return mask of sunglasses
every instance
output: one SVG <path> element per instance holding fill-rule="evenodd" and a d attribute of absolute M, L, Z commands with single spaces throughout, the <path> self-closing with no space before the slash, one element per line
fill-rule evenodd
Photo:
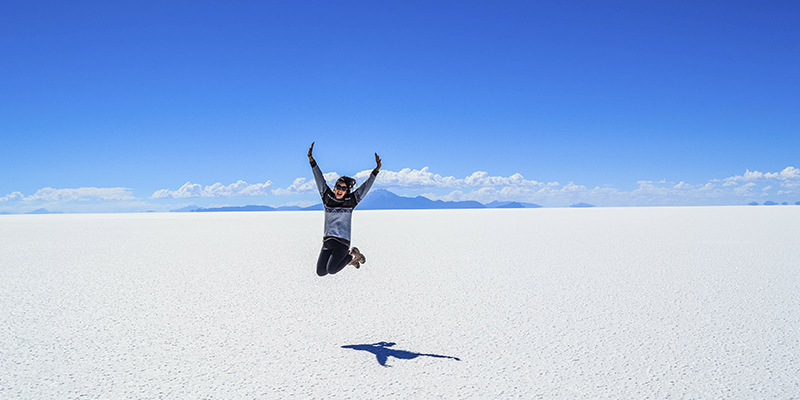
<path fill-rule="evenodd" d="M 335 188 L 339 190 L 346 191 L 350 188 L 348 186 L 336 185 L 336 187 Z"/>

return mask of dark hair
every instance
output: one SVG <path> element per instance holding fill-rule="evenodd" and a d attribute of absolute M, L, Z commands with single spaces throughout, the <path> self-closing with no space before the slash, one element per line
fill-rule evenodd
<path fill-rule="evenodd" d="M 337 185 L 341 183 L 347 186 L 349 191 L 354 187 L 356 183 L 356 179 L 346 176 L 342 176 L 340 177 L 339 177 L 336 183 Z"/>

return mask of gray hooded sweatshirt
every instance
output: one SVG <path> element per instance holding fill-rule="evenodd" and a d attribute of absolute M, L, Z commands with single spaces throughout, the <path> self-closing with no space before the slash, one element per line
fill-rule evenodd
<path fill-rule="evenodd" d="M 374 169 L 365 182 L 354 191 L 348 193 L 341 199 L 337 199 L 334 193 L 327 184 L 322 172 L 316 162 L 312 162 L 311 165 L 314 177 L 323 202 L 325 213 L 324 235 L 323 240 L 336 240 L 349 246 L 351 235 L 351 223 L 352 211 L 360 201 L 364 198 L 374 182 L 379 170 Z"/>

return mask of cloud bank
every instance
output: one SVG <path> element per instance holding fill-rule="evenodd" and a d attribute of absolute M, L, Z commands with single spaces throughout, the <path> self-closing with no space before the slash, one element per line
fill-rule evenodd
<path fill-rule="evenodd" d="M 610 186 L 592 188 L 572 182 L 566 184 L 530 180 L 518 173 L 507 176 L 494 176 L 484 171 L 476 171 L 462 178 L 437 174 L 430 171 L 428 167 L 417 169 L 406 168 L 398 171 L 382 170 L 376 179 L 373 188 L 383 188 L 410 195 L 422 195 L 434 200 L 457 201 L 471 200 L 487 203 L 494 201 L 517 201 L 537 203 L 546 206 L 567 206 L 581 201 L 601 206 L 717 205 L 729 205 L 746 204 L 752 201 L 786 201 L 792 204 L 800 200 L 800 169 L 790 166 L 779 172 L 763 172 L 746 170 L 743 174 L 701 183 L 674 182 L 641 180 L 634 190 L 622 191 Z M 104 212 L 167 209 L 172 206 L 164 202 L 151 202 L 133 196 L 131 189 L 118 187 L 110 188 L 87 187 L 58 189 L 47 187 L 27 196 L 17 190 L 0 197 L 0 212 L 20 212 L 43 206 L 83 212 Z M 296 201 L 318 201 L 315 182 L 307 177 L 298 177 L 288 187 L 274 188 L 272 182 L 249 184 L 242 180 L 226 185 L 218 182 L 209 186 L 188 182 L 177 189 L 161 189 L 149 196 L 150 200 L 279 196 L 301 196 Z M 340 175 L 334 171 L 324 175 L 326 181 L 331 187 Z M 353 176 L 362 183 L 373 170 L 364 170 Z M 178 208 L 192 203 L 172 203 Z"/>
<path fill-rule="evenodd" d="M 780 172 L 768 173 L 746 170 L 745 174 L 710 181 L 703 184 L 695 185 L 684 182 L 650 181 L 645 180 L 639 181 L 636 189 L 629 191 L 621 191 L 612 187 L 598 187 L 591 188 L 571 182 L 563 186 L 556 182 L 544 183 L 526 180 L 518 173 L 509 177 L 492 177 L 483 172 L 477 172 L 462 180 L 456 179 L 458 189 L 446 194 L 426 193 L 422 195 L 434 200 L 457 201 L 472 200 L 485 203 L 496 200 L 537 202 L 546 205 L 564 205 L 579 202 L 587 202 L 608 206 L 698 205 L 714 205 L 741 204 L 766 197 L 797 196 L 800 201 L 800 169 L 789 166 Z M 470 190 L 471 186 L 480 188 Z M 775 183 L 780 189 L 776 190 Z"/>
<path fill-rule="evenodd" d="M 176 199 L 198 197 L 210 198 L 223 197 L 246 196 L 264 196 L 270 194 L 269 188 L 273 185 L 271 181 L 255 184 L 249 184 L 242 180 L 235 182 L 226 186 L 220 183 L 216 183 L 212 185 L 203 187 L 199 184 L 186 183 L 178 189 L 174 191 L 167 189 L 162 189 L 155 192 L 150 199 L 161 199 L 174 198 Z"/>
<path fill-rule="evenodd" d="M 782 189 L 777 192 L 778 195 L 790 195 L 800 193 L 800 169 L 789 166 L 780 172 L 774 173 L 762 173 L 758 171 L 752 171 L 746 170 L 745 174 L 731 177 L 722 180 L 724 187 L 736 186 L 744 182 L 744 185 L 737 188 L 742 193 L 748 193 L 757 186 L 757 182 L 777 182 Z M 771 185 L 762 189 L 768 191 L 773 188 Z"/>
<path fill-rule="evenodd" d="M 490 176 L 486 171 L 477 171 L 464 178 L 458 178 L 431 173 L 427 166 L 419 170 L 406 168 L 397 172 L 382 170 L 376 179 L 375 186 L 389 188 L 452 188 L 508 186 L 525 187 L 542 187 L 548 185 L 543 183 L 524 179 L 522 175 L 518 173 L 508 177 L 496 176 Z M 366 170 L 354 175 L 357 180 L 364 181 L 373 170 Z"/>
<path fill-rule="evenodd" d="M 134 199 L 130 189 L 126 188 L 99 188 L 93 187 L 54 189 L 50 187 L 46 187 L 29 196 L 25 196 L 20 192 L 14 192 L 3 197 L 0 197 L 0 201 L 14 201 L 33 202 L 37 201 L 52 202 L 91 201 L 112 201 L 129 200 Z"/>
<path fill-rule="evenodd" d="M 250 184 L 242 180 L 226 186 L 221 183 L 216 183 L 212 185 L 203 187 L 201 184 L 186 183 L 177 190 L 163 189 L 157 191 L 149 198 L 154 199 L 167 199 L 172 198 L 176 199 L 189 198 L 211 198 L 245 196 L 259 196 L 305 194 L 316 192 L 316 186 L 315 181 L 303 177 L 295 179 L 289 187 L 285 188 L 270 189 L 273 183 L 269 180 L 264 183 Z M 339 178 L 338 173 L 333 172 L 324 174 L 325 179 L 330 186 Z"/>
<path fill-rule="evenodd" d="M 685 205 L 713 205 L 742 204 L 769 196 L 797 196 L 800 201 L 800 170 L 790 166 L 779 172 L 765 173 L 747 170 L 744 174 L 697 184 L 688 183 L 684 181 L 676 182 L 642 180 L 637 182 L 638 188 L 628 191 L 622 191 L 612 187 L 588 187 L 574 183 L 544 182 L 526 179 L 523 175 L 516 173 L 509 176 L 493 176 L 485 171 L 477 171 L 463 178 L 432 173 L 429 168 L 415 169 L 406 168 L 399 171 L 382 170 L 372 187 L 392 190 L 427 191 L 422 195 L 434 200 L 457 201 L 472 200 L 487 203 L 494 201 L 517 201 L 534 202 L 551 206 L 563 206 L 580 202 L 609 206 Z M 315 185 L 304 178 L 298 178 L 289 188 L 272 190 L 275 195 L 312 193 L 316 190 Z M 364 170 L 354 176 L 360 183 L 367 179 L 372 170 Z M 338 173 L 330 173 L 325 176 L 330 186 L 338 177 Z"/>

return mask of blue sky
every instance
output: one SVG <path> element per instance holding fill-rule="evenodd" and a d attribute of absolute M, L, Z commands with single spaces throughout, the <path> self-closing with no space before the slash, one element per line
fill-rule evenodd
<path fill-rule="evenodd" d="M 746 204 L 751 201 L 800 201 L 800 27 L 800 2 L 452 1 L 386 1 L 84 2 L 16 1 L 0 6 L 0 212 L 24 212 L 43 207 L 53 211 L 76 212 L 163 211 L 187 205 L 308 204 L 318 202 L 305 154 L 312 140 L 323 172 L 359 176 L 374 166 L 374 151 L 382 155 L 384 171 L 375 185 L 399 194 L 449 200 L 516 200 L 561 207 L 581 201 L 606 206 Z"/>

